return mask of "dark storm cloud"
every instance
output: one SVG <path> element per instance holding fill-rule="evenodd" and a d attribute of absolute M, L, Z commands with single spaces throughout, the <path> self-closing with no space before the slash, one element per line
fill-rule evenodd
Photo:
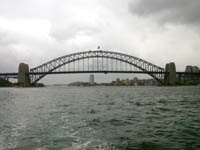
<path fill-rule="evenodd" d="M 133 14 L 138 15 L 144 17 L 155 17 L 161 23 L 178 23 L 182 24 L 199 25 L 200 23 L 200 0 L 140 0 L 136 2 L 137 3 L 131 2 L 129 5 L 129 9 Z"/>

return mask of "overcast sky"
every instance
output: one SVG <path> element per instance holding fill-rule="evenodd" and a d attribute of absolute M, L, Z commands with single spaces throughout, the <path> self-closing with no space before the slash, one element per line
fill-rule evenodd
<path fill-rule="evenodd" d="M 54 58 L 79 51 L 95 50 L 99 44 L 103 50 L 110 50 L 125 53 L 144 59 L 162 67 L 167 63 L 172 61 L 176 63 L 177 69 L 183 71 L 186 65 L 195 65 L 200 67 L 200 0 L 0 0 L 0 72 L 16 72 L 18 68 L 18 63 L 23 62 L 28 63 L 31 69 Z M 60 83 L 78 80 L 88 80 L 88 75 L 69 75 L 65 75 L 60 77 L 54 76 L 47 77 L 41 81 L 47 83 Z M 114 79 L 119 75 L 103 75 L 96 75 L 98 80 L 110 80 Z"/>

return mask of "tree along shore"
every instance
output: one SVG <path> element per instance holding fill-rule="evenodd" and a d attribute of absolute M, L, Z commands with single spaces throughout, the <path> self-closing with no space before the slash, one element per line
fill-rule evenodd
<path fill-rule="evenodd" d="M 12 87 L 13 85 L 14 84 L 4 79 L 0 78 L 0 87 Z"/>

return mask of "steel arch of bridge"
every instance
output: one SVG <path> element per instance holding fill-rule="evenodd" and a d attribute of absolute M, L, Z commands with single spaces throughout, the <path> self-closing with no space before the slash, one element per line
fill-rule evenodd
<path fill-rule="evenodd" d="M 163 81 L 164 68 L 160 67 L 142 59 L 138 58 L 137 57 L 121 53 L 109 51 L 105 51 L 100 50 L 96 51 L 87 51 L 75 53 L 67 55 L 54 59 L 34 68 L 30 69 L 30 74 L 29 72 L 31 83 L 35 83 L 39 81 L 41 79 L 48 74 L 54 73 L 53 72 L 53 71 L 67 64 L 78 61 L 84 59 L 101 58 L 118 60 L 118 61 L 126 63 L 135 67 L 139 69 L 143 73 L 149 74 L 151 76 L 160 83 L 164 82 Z M 112 72 L 112 70 L 91 70 L 89 71 L 84 71 L 87 72 L 87 73 L 94 72 L 101 72 L 103 73 Z M 122 69 L 117 71 L 114 72 L 116 73 L 123 73 Z M 80 73 L 83 73 L 83 71 L 80 71 Z"/>

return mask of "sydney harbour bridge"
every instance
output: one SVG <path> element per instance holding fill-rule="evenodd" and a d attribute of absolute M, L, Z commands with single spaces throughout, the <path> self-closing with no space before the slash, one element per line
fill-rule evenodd
<path fill-rule="evenodd" d="M 170 63 L 166 64 L 165 68 L 161 67 L 150 62 L 144 60 L 137 57 L 122 53 L 110 51 L 97 50 L 93 51 L 85 51 L 71 54 L 56 58 L 38 66 L 30 69 L 29 68 L 28 64 L 21 63 L 18 68 L 18 72 L 12 73 L 0 73 L 0 78 L 18 78 L 18 84 L 22 86 L 28 86 L 38 84 L 36 83 L 47 75 L 52 74 L 64 74 L 87 73 L 127 73 L 148 74 L 153 78 L 161 85 L 175 85 L 179 79 L 181 81 L 184 77 L 188 75 L 198 77 L 200 76 L 199 72 L 194 73 L 190 72 L 176 72 L 176 67 L 174 63 Z"/>

